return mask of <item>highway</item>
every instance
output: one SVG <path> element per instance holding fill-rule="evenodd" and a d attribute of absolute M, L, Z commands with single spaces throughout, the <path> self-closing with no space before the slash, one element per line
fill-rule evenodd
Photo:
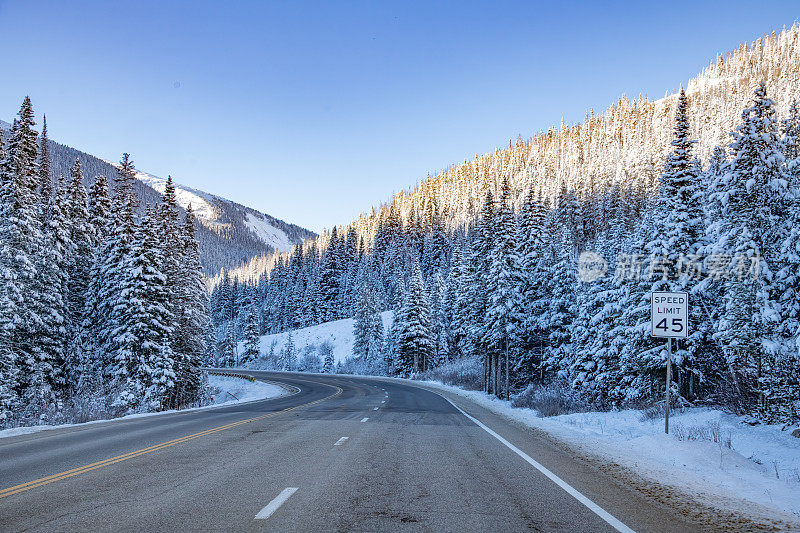
<path fill-rule="evenodd" d="M 692 531 L 725 529 L 725 524 L 672 504 L 653 488 L 635 487 L 614 468 L 594 462 L 540 433 L 516 424 L 458 396 L 447 397 L 408 382 L 353 377 L 247 371 L 251 376 L 292 386 L 289 396 L 217 408 L 79 425 L 0 439 L 0 531 L 411 531 Z"/>

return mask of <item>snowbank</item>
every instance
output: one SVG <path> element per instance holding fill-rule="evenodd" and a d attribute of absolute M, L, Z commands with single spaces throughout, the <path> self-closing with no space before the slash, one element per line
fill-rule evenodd
<path fill-rule="evenodd" d="M 765 425 L 751 426 L 738 417 L 708 408 L 694 408 L 670 416 L 670 435 L 664 434 L 664 418 L 647 419 L 642 412 L 633 410 L 578 413 L 542 418 L 532 409 L 512 408 L 509 402 L 492 398 L 481 392 L 466 391 L 436 382 L 423 382 L 428 385 L 466 397 L 493 411 L 529 426 L 541 429 L 586 452 L 611 460 L 653 480 L 680 488 L 684 492 L 710 504 L 753 515 L 754 511 L 748 503 L 752 502 L 778 512 L 776 518 L 800 520 L 800 440 L 778 426 Z"/>
<path fill-rule="evenodd" d="M 278 385 L 257 380 L 252 382 L 245 379 L 225 376 L 209 375 L 209 385 L 216 391 L 212 396 L 212 404 L 199 409 L 256 400 L 275 398 L 290 393 L 286 388 Z"/>
<path fill-rule="evenodd" d="M 302 353 L 307 349 L 318 349 L 321 344 L 328 342 L 332 348 L 335 362 L 342 362 L 346 359 L 352 357 L 354 319 L 343 319 L 277 334 L 267 335 L 260 337 L 259 353 L 262 355 L 270 353 L 273 342 L 275 354 L 286 347 L 289 333 L 291 333 L 296 353 Z M 393 321 L 393 311 L 386 311 L 381 313 L 385 334 Z M 240 343 L 239 350 L 243 352 L 243 343 Z"/>
<path fill-rule="evenodd" d="M 212 390 L 212 399 L 209 405 L 181 410 L 172 410 L 150 413 L 137 413 L 111 420 L 117 420 L 156 416 L 179 412 L 184 412 L 209 409 L 243 402 L 273 398 L 290 394 L 288 389 L 275 384 L 258 381 L 251 382 L 245 379 L 221 376 L 210 375 L 207 380 Z M 46 430 L 87 425 L 112 421 L 105 419 L 76 424 L 44 425 L 13 428 L 0 431 L 0 438 L 40 432 Z"/>

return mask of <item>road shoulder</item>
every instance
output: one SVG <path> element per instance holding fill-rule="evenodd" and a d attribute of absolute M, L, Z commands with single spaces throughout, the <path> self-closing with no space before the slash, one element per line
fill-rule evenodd
<path fill-rule="evenodd" d="M 671 484 L 662 482 L 636 470 L 636 465 L 627 464 L 608 450 L 592 449 L 580 442 L 572 442 L 541 427 L 536 427 L 515 416 L 510 416 L 507 403 L 489 399 L 484 393 L 468 391 L 437 383 L 408 380 L 397 380 L 437 393 L 450 400 L 521 448 L 598 503 L 605 502 L 610 512 L 619 504 L 635 513 L 635 509 L 624 501 L 624 493 L 627 492 L 674 513 L 677 519 L 683 518 L 691 524 L 707 530 L 800 530 L 800 521 L 789 514 L 746 500 L 721 496 L 717 493 L 700 490 L 693 493 Z M 583 477 L 570 470 L 601 473 L 600 478 L 613 481 L 614 490 L 590 483 L 590 477 Z M 566 459 L 574 460 L 581 468 L 574 468 Z"/>

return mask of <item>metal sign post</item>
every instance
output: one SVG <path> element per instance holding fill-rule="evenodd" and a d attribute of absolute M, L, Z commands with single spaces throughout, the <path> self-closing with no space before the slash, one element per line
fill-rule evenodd
<path fill-rule="evenodd" d="M 672 379 L 671 365 L 672 353 L 672 338 L 686 338 L 688 333 L 688 293 L 682 292 L 652 292 L 651 297 L 651 336 L 668 339 L 666 379 L 665 408 L 665 433 L 669 434 L 670 392 L 670 387 Z"/>

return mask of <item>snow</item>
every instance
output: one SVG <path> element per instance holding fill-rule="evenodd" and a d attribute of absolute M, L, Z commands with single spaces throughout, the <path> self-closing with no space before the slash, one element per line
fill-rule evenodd
<path fill-rule="evenodd" d="M 179 412 L 184 412 L 204 410 L 240 403 L 275 398 L 286 395 L 290 393 L 288 389 L 279 385 L 256 380 L 252 382 L 245 379 L 223 376 L 208 375 L 208 383 L 211 388 L 216 391 L 212 396 L 212 403 L 206 406 L 179 410 L 172 410 L 150 413 L 137 413 L 110 420 L 97 420 L 76 424 L 44 425 L 12 428 L 0 431 L 0 439 L 14 436 L 41 432 L 47 430 L 82 426 L 111 421 L 164 415 Z"/>
<path fill-rule="evenodd" d="M 285 232 L 269 224 L 267 220 L 248 211 L 245 220 L 245 226 L 261 240 L 282 252 L 290 252 L 294 244 L 289 239 Z"/>
<path fill-rule="evenodd" d="M 323 342 L 329 342 L 333 348 L 333 354 L 335 362 L 342 362 L 346 359 L 352 357 L 354 319 L 342 319 L 291 331 L 296 353 L 302 353 L 305 347 L 318 348 Z M 285 347 L 290 331 L 277 334 L 267 335 L 260 337 L 259 351 L 262 355 L 270 352 L 270 347 L 274 341 L 276 353 Z M 383 311 L 381 315 L 385 333 L 391 325 L 393 318 L 393 311 Z M 240 343 L 240 354 L 243 350 L 243 343 Z"/>
<path fill-rule="evenodd" d="M 709 408 L 692 408 L 670 417 L 670 435 L 664 434 L 664 418 L 649 420 L 636 410 L 576 413 L 542 418 L 532 409 L 512 408 L 509 402 L 490 397 L 484 393 L 464 390 L 430 381 L 424 383 L 465 397 L 503 416 L 545 431 L 559 439 L 584 451 L 613 461 L 657 482 L 674 486 L 700 500 L 716 506 L 754 515 L 761 513 L 751 504 L 758 504 L 775 514 L 774 518 L 800 520 L 800 438 L 792 437 L 789 431 L 781 431 L 781 426 L 767 425 L 750 426 L 742 418 Z M 715 434 L 719 435 L 720 442 L 712 442 Z M 730 439 L 731 449 L 725 444 Z"/>
<path fill-rule="evenodd" d="M 176 201 L 185 210 L 190 203 L 196 216 L 202 223 L 208 227 L 217 225 L 218 214 L 217 211 L 211 203 L 197 193 L 188 190 L 176 183 L 175 188 Z M 167 180 L 138 170 L 135 177 L 160 193 L 163 194 L 165 190 Z"/>
<path fill-rule="evenodd" d="M 175 182 L 175 193 L 177 203 L 185 210 L 190 203 L 193 210 L 198 219 L 203 225 L 212 230 L 218 230 L 227 225 L 219 221 L 220 217 L 218 210 L 209 200 L 214 199 L 212 195 L 187 188 Z M 261 213 L 247 210 L 245 218 L 245 226 L 258 238 L 267 244 L 282 252 L 288 252 L 292 249 L 293 245 L 288 236 L 284 231 L 271 225 Z M 135 177 L 163 195 L 166 185 L 166 179 L 141 171 L 137 171 Z"/>
<path fill-rule="evenodd" d="M 216 407 L 225 405 L 258 400 L 275 398 L 288 394 L 288 389 L 279 385 L 258 380 L 251 382 L 245 379 L 225 376 L 221 376 L 209 375 L 209 385 L 219 391 L 212 396 L 212 406 Z"/>

